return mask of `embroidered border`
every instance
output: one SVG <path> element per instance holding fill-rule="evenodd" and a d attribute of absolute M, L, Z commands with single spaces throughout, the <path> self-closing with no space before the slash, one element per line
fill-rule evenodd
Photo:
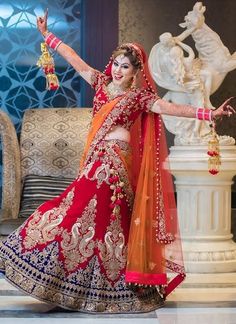
<path fill-rule="evenodd" d="M 55 258 L 59 252 L 57 242 L 50 243 L 44 250 L 43 257 L 41 253 L 32 255 L 30 251 L 22 255 L 20 254 L 19 243 L 15 248 L 15 252 L 11 247 L 7 246 L 5 241 L 5 246 L 0 244 L 0 270 L 5 273 L 8 280 L 15 286 L 34 297 L 43 301 L 58 305 L 64 308 L 86 312 L 124 313 L 131 312 L 149 312 L 163 305 L 163 300 L 160 296 L 155 287 L 138 289 L 139 287 L 125 286 L 123 275 L 113 286 L 102 273 L 98 259 L 95 255 L 91 260 L 86 268 L 80 269 L 68 276 L 63 272 L 63 268 L 59 261 Z M 12 236 L 13 241 L 17 242 L 17 237 Z"/>

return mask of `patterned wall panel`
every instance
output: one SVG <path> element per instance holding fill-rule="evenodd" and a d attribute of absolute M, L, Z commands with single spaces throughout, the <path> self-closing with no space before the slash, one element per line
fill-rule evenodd
<path fill-rule="evenodd" d="M 45 90 L 45 79 L 42 72 L 36 65 L 37 60 L 40 54 L 40 45 L 42 38 L 36 28 L 36 15 L 42 15 L 45 8 L 49 9 L 48 29 L 52 31 L 59 37 L 77 51 L 80 52 L 81 36 L 81 10 L 82 0 L 43 0 L 39 1 L 33 0 L 23 0 L 19 1 L 15 0 L 1 0 L 0 5 L 0 106 L 11 118 L 18 132 L 20 131 L 22 116 L 25 110 L 29 108 L 48 107 L 73 107 L 80 106 L 81 99 L 80 88 L 80 80 L 73 68 L 57 55 L 54 56 L 56 64 L 56 70 L 61 86 L 56 92 Z"/>

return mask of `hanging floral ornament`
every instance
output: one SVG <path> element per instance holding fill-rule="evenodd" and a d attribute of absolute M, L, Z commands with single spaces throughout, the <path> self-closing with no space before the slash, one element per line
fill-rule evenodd
<path fill-rule="evenodd" d="M 208 168 L 209 172 L 213 175 L 215 175 L 219 173 L 219 169 L 221 164 L 221 160 L 219 144 L 219 140 L 217 134 L 215 130 L 215 124 L 212 124 L 211 127 L 211 137 L 209 141 L 208 142 L 208 149 L 207 153 L 209 157 L 208 162 Z"/>
<path fill-rule="evenodd" d="M 49 90 L 57 90 L 59 87 L 59 82 L 57 77 L 55 73 L 55 67 L 54 60 L 48 50 L 46 43 L 41 43 L 41 51 L 42 53 L 37 62 L 37 66 L 38 66 L 42 68 L 45 74 L 46 78 L 46 89 Z"/>

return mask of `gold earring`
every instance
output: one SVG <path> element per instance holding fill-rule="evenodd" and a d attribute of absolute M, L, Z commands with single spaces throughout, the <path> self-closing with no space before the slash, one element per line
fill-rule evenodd
<path fill-rule="evenodd" d="M 132 81 L 131 86 L 132 89 L 136 89 L 137 85 L 137 82 L 136 73 L 133 77 Z"/>

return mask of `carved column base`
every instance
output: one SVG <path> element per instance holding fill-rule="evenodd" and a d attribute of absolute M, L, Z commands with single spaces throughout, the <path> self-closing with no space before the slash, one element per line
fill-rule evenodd
<path fill-rule="evenodd" d="M 214 242 L 214 241 L 206 243 L 200 242 L 195 242 L 193 239 L 193 242 L 183 242 L 183 247 L 185 263 L 186 271 L 192 273 L 213 273 L 236 272 L 236 244 L 231 240 L 223 242 Z"/>

